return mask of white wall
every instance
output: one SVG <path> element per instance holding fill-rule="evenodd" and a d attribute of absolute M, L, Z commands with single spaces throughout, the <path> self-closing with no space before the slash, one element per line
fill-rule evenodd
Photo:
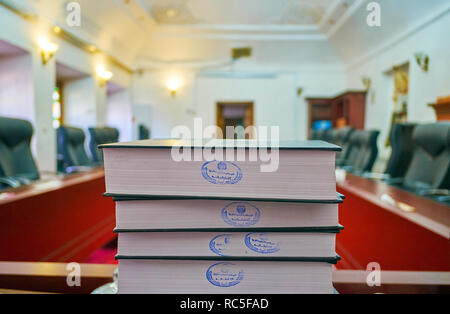
<path fill-rule="evenodd" d="M 28 54 L 22 54 L 17 56 L 6 57 L 0 58 L 0 115 L 14 118 L 18 118 L 27 120 L 34 121 L 34 99 L 33 95 L 34 91 L 33 81 L 31 67 L 31 56 Z"/>
<path fill-rule="evenodd" d="M 298 69 L 294 71 L 236 71 L 232 73 L 223 71 L 215 72 L 182 71 L 175 74 L 182 79 L 183 84 L 175 97 L 171 96 L 165 85 L 165 81 L 172 74 L 162 71 L 147 71 L 140 75 L 135 75 L 133 86 L 133 102 L 151 111 L 151 126 L 153 138 L 169 138 L 173 127 L 180 124 L 193 128 L 193 118 L 201 117 L 205 126 L 216 124 L 216 102 L 224 102 L 249 101 L 255 104 L 255 125 L 280 126 L 280 133 L 281 139 L 307 139 L 307 108 L 305 97 L 310 96 L 334 96 L 343 90 L 345 86 L 345 76 L 343 71 L 338 69 L 325 70 L 321 69 Z M 304 92 L 301 97 L 297 97 L 297 87 L 303 88 Z"/>
<path fill-rule="evenodd" d="M 197 112 L 197 116 L 203 118 L 204 126 L 216 125 L 216 104 L 219 102 L 254 102 L 254 122 L 255 126 L 279 126 L 281 139 L 288 140 L 296 138 L 296 129 L 297 125 L 295 119 L 296 106 L 295 101 L 296 96 L 295 92 L 296 74 L 268 74 L 268 75 L 262 74 L 259 78 L 257 74 L 253 77 L 246 77 L 242 78 L 217 75 L 213 75 L 199 76 L 196 85 L 196 104 L 194 105 Z"/>
<path fill-rule="evenodd" d="M 117 128 L 120 133 L 120 141 L 131 141 L 134 139 L 133 130 L 133 111 L 130 94 L 128 90 L 123 90 L 108 95 L 107 98 L 106 124 L 107 126 Z"/>
<path fill-rule="evenodd" d="M 372 93 L 374 93 L 374 99 L 372 103 L 372 96 L 368 95 L 366 115 L 366 128 L 380 129 L 382 133 L 380 137 L 379 146 L 382 150 L 382 156 L 389 153 L 384 147 L 388 133 L 392 110 L 392 78 L 385 73 L 392 69 L 392 65 L 398 65 L 408 62 L 410 63 L 409 103 L 408 108 L 408 120 L 412 122 L 425 123 L 436 122 L 434 110 L 427 105 L 434 102 L 438 96 L 450 95 L 450 60 L 449 56 L 450 46 L 450 11 L 429 24 L 425 25 L 407 37 L 400 41 L 388 46 L 371 57 L 356 65 L 349 67 L 347 74 L 347 88 L 363 88 L 361 78 L 366 75 L 372 79 Z M 416 63 L 414 56 L 416 52 L 424 52 L 430 57 L 430 64 L 428 73 L 423 72 Z"/>

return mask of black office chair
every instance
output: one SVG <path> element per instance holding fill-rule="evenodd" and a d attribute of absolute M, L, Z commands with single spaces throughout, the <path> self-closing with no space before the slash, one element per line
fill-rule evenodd
<path fill-rule="evenodd" d="M 333 144 L 338 145 L 339 140 L 339 136 L 340 130 L 338 129 L 333 129 L 328 132 L 328 142 Z"/>
<path fill-rule="evenodd" d="M 371 171 L 373 167 L 378 156 L 378 147 L 377 142 L 380 132 L 375 130 L 369 130 L 367 131 L 360 131 L 360 151 L 357 160 L 356 164 L 354 165 L 353 172 L 360 174 Z"/>
<path fill-rule="evenodd" d="M 87 155 L 84 147 L 85 139 L 85 135 L 82 129 L 66 126 L 58 128 L 57 133 L 58 159 L 58 171 L 68 173 L 81 172 L 90 170 L 92 168 L 93 164 Z"/>
<path fill-rule="evenodd" d="M 103 128 L 89 128 L 90 138 L 90 142 L 89 146 L 94 163 L 99 164 L 103 164 L 103 156 L 102 151 L 97 146 L 104 144 L 115 143 L 119 141 L 119 136 L 120 134 L 118 130 L 114 128 L 105 127 Z"/>
<path fill-rule="evenodd" d="M 329 130 L 321 129 L 323 130 L 317 130 L 317 140 L 325 141 L 327 142 L 329 138 L 328 133 L 329 135 Z"/>
<path fill-rule="evenodd" d="M 40 178 L 39 171 L 33 158 L 30 146 L 33 133 L 33 127 L 28 121 L 3 117 L 0 117 L 0 182 L 3 188 L 10 187 L 17 187 L 21 185 L 28 184 Z"/>
<path fill-rule="evenodd" d="M 358 131 L 354 132 L 350 140 L 351 144 L 351 150 L 343 168 L 356 174 L 361 175 L 366 172 L 370 172 L 378 156 L 378 147 L 377 142 L 380 132 L 375 130 L 369 130 L 365 131 Z"/>
<path fill-rule="evenodd" d="M 417 125 L 413 133 L 414 152 L 408 169 L 404 179 L 392 179 L 391 183 L 421 195 L 435 198 L 442 201 L 448 200 L 450 193 L 450 122 L 440 122 L 438 123 L 423 125 Z"/>
<path fill-rule="evenodd" d="M 143 140 L 150 139 L 150 130 L 145 126 L 141 124 L 140 126 L 139 124 L 139 140 Z"/>
<path fill-rule="evenodd" d="M 413 132 L 417 125 L 412 123 L 405 123 L 403 124 L 394 124 L 390 136 L 390 143 L 392 148 L 392 152 L 385 171 L 385 174 L 392 178 L 403 178 L 408 170 L 414 151 Z"/>
<path fill-rule="evenodd" d="M 343 159 L 341 162 L 340 167 L 344 169 L 349 171 L 353 169 L 353 168 L 357 162 L 360 150 L 361 150 L 361 144 L 360 139 L 361 135 L 361 131 L 354 131 L 350 136 L 348 144 L 349 145 L 347 149 L 347 156 L 344 161 Z"/>
<path fill-rule="evenodd" d="M 355 130 L 353 127 L 344 127 L 346 128 L 339 129 L 339 131 L 337 135 L 337 140 L 336 145 L 340 146 L 342 149 L 342 151 L 337 153 L 336 156 L 336 166 L 340 166 L 344 164 L 348 157 L 351 149 L 351 145 L 350 140 L 351 136 Z"/>

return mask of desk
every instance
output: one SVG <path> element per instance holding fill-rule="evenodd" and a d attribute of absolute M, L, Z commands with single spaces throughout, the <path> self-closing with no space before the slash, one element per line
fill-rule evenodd
<path fill-rule="evenodd" d="M 434 271 L 450 271 L 450 207 L 445 205 L 386 184 L 381 181 L 369 179 L 347 174 L 345 180 L 337 184 L 339 192 L 347 196 L 340 208 L 340 223 L 344 225 L 345 229 L 337 238 L 337 250 L 343 259 L 337 267 L 344 269 L 366 269 L 367 263 L 378 262 L 383 270 Z"/>
<path fill-rule="evenodd" d="M 11 293 L 27 293 L 26 291 L 57 293 L 85 294 L 90 293 L 95 289 L 112 281 L 113 273 L 117 266 L 111 265 L 93 265 L 81 264 L 81 287 L 69 287 L 66 283 L 67 273 L 66 264 L 56 263 L 28 263 L 0 262 L 0 292 Z M 382 286 L 378 287 L 368 287 L 366 283 L 366 271 L 338 270 L 333 272 L 333 284 L 337 291 L 342 294 L 367 293 L 450 293 L 450 272 L 441 273 L 435 272 L 397 272 L 387 271 L 381 273 Z"/>
<path fill-rule="evenodd" d="M 86 173 L 72 175 L 36 183 L 30 186 L 7 190 L 0 194 L 0 248 L 0 261 L 78 262 L 82 262 L 94 251 L 114 238 L 113 230 L 115 223 L 114 203 L 111 199 L 102 197 L 105 190 L 103 170 L 97 169 Z"/>

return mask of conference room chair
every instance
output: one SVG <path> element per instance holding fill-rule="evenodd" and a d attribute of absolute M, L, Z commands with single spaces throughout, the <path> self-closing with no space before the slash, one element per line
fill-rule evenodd
<path fill-rule="evenodd" d="M 408 170 L 413 154 L 414 150 L 413 133 L 415 128 L 418 124 L 408 123 L 403 123 L 401 124 L 394 124 L 390 135 L 389 140 L 392 150 L 391 155 L 386 168 L 385 174 L 392 178 L 403 178 Z"/>
<path fill-rule="evenodd" d="M 378 147 L 377 142 L 380 132 L 376 130 L 359 130 L 352 133 L 350 140 L 350 151 L 347 159 L 343 163 L 342 168 L 350 172 L 360 175 L 362 175 L 366 172 L 370 172 L 372 169 L 378 156 Z"/>
<path fill-rule="evenodd" d="M 117 129 L 108 127 L 104 127 L 102 128 L 89 128 L 90 137 L 90 141 L 89 146 L 92 157 L 95 164 L 103 164 L 103 155 L 102 151 L 97 146 L 104 144 L 115 143 L 119 141 L 119 137 L 120 133 Z"/>
<path fill-rule="evenodd" d="M 323 129 L 320 130 L 317 130 L 317 140 L 325 141 L 328 142 L 329 138 L 329 134 L 328 136 L 329 130 Z"/>
<path fill-rule="evenodd" d="M 145 126 L 141 124 L 140 126 L 139 124 L 139 140 L 143 140 L 150 139 L 150 130 Z"/>
<path fill-rule="evenodd" d="M 337 133 L 336 138 L 335 144 L 341 147 L 342 151 L 337 153 L 336 156 L 336 166 L 341 166 L 347 159 L 350 152 L 351 146 L 350 140 L 351 136 L 355 130 L 353 127 L 344 127 L 346 128 L 339 129 Z"/>
<path fill-rule="evenodd" d="M 0 117 L 0 180 L 1 188 L 14 187 L 30 184 L 31 182 L 39 179 L 40 175 L 31 151 L 31 142 L 33 134 L 33 128 L 30 122 L 24 120 Z"/>
<path fill-rule="evenodd" d="M 57 128 L 58 163 L 58 171 L 67 173 L 71 173 L 87 171 L 91 169 L 93 165 L 87 154 L 84 146 L 85 144 L 85 135 L 82 129 L 66 126 Z"/>
<path fill-rule="evenodd" d="M 448 201 L 450 195 L 449 191 L 450 187 L 450 122 L 439 122 L 434 124 L 420 125 L 416 126 L 413 132 L 413 137 L 414 149 L 412 159 L 403 179 L 393 179 L 389 182 L 423 196 L 435 198 L 441 201 Z"/>

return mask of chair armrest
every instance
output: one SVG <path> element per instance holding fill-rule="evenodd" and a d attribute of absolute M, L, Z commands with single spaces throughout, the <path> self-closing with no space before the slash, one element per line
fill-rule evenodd
<path fill-rule="evenodd" d="M 33 182 L 31 180 L 20 176 L 15 176 L 13 177 L 10 178 L 17 181 L 21 184 L 19 185 L 29 185 Z"/>
<path fill-rule="evenodd" d="M 438 196 L 440 197 L 436 197 L 435 199 L 440 202 L 444 202 L 446 203 L 450 202 L 450 196 Z"/>
<path fill-rule="evenodd" d="M 88 172 L 92 170 L 92 167 L 82 166 L 70 166 L 72 167 L 68 167 L 65 169 L 67 174 L 70 174 L 84 172 Z"/>
<path fill-rule="evenodd" d="M 446 189 L 429 189 L 427 190 L 420 190 L 418 193 L 419 195 L 424 196 L 436 196 L 440 197 L 444 196 L 445 197 L 449 197 L 450 195 L 450 191 Z"/>
<path fill-rule="evenodd" d="M 390 178 L 383 181 L 387 183 L 387 184 L 394 185 L 400 185 L 404 183 L 404 178 Z"/>
<path fill-rule="evenodd" d="M 379 173 L 366 172 L 361 175 L 365 178 L 381 180 L 387 180 L 391 179 L 390 175 L 389 174 Z"/>
<path fill-rule="evenodd" d="M 16 188 L 21 186 L 21 183 L 15 179 L 10 177 L 1 177 L 0 180 L 0 184 L 2 184 L 7 185 L 7 186 L 12 188 Z"/>

